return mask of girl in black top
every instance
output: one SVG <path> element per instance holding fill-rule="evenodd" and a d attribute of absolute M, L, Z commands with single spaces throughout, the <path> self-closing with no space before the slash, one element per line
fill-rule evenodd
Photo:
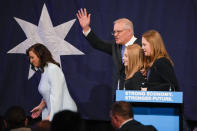
<path fill-rule="evenodd" d="M 148 85 L 149 86 L 148 90 L 161 91 L 174 91 L 178 90 L 178 84 L 174 70 L 173 65 L 174 67 L 174 65 L 167 52 L 165 48 L 164 43 L 160 34 L 155 30 L 149 30 L 142 35 L 142 48 L 144 52 L 144 65 L 145 73 L 147 77 Z"/>
<path fill-rule="evenodd" d="M 143 66 L 143 54 L 142 50 L 140 46 L 136 44 L 131 45 L 127 46 L 125 50 L 123 59 L 125 67 L 125 73 L 126 77 L 125 84 L 125 89 L 128 90 L 141 90 L 141 84 L 144 83 L 145 80 L 144 77 L 140 71 L 140 70 Z"/>

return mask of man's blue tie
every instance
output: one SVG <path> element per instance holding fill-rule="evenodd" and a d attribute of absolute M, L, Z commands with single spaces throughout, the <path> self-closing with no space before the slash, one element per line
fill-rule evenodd
<path fill-rule="evenodd" d="M 124 45 L 122 45 L 121 54 L 121 60 L 123 64 L 123 62 L 124 53 L 126 46 Z"/>

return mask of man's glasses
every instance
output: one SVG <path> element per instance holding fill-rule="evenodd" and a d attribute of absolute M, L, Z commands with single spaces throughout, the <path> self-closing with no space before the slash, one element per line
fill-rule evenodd
<path fill-rule="evenodd" d="M 110 34 L 115 35 L 117 34 L 117 35 L 124 31 L 125 30 L 117 30 L 115 31 L 114 31 Z"/>
<path fill-rule="evenodd" d="M 124 31 L 125 30 L 116 30 L 118 31 L 113 31 L 111 34 L 114 36 L 116 33 L 117 35 Z"/>

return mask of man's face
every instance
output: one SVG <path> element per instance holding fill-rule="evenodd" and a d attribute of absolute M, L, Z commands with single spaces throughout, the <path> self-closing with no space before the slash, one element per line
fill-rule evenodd
<path fill-rule="evenodd" d="M 113 33 L 115 41 L 116 41 L 116 44 L 122 44 L 122 45 L 127 43 L 132 37 L 133 35 L 131 31 L 131 29 L 125 29 L 124 24 L 125 23 L 116 23 L 114 24 L 114 28 L 113 32 L 115 33 Z"/>
<path fill-rule="evenodd" d="M 111 123 L 114 128 L 117 129 L 120 127 L 119 124 L 118 120 L 117 119 L 112 113 L 111 111 L 110 113 Z"/>

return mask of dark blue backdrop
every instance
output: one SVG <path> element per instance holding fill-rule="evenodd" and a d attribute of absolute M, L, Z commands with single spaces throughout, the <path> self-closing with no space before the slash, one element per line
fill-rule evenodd
<path fill-rule="evenodd" d="M 28 78 L 29 64 L 25 54 L 7 54 L 8 51 L 13 48 L 26 39 L 26 37 L 23 31 L 19 25 L 13 18 L 16 17 L 34 24 L 38 25 L 43 5 L 44 5 L 45 3 L 54 27 L 77 17 L 75 15 L 80 7 L 85 7 L 92 14 L 91 19 L 91 27 L 102 39 L 109 40 L 113 40 L 111 33 L 113 26 L 112 22 L 118 18 L 125 17 L 130 19 L 134 22 L 135 36 L 140 37 L 142 33 L 150 29 L 156 29 L 162 34 L 166 47 L 171 57 L 175 64 L 175 69 L 181 89 L 184 93 L 185 115 L 187 119 L 193 120 L 197 120 L 197 101 L 196 103 L 197 95 L 196 96 L 197 88 L 197 62 L 196 58 L 197 54 L 197 46 L 196 42 L 197 32 L 197 0 L 101 0 L 97 1 L 91 0 L 20 0 L 1 0 L 0 3 L 0 65 L 0 114 L 1 116 L 10 105 L 18 104 L 24 107 L 28 113 L 36 105 L 40 102 L 40 96 L 37 90 L 40 74 L 36 73 L 29 81 Z M 79 110 L 84 117 L 89 119 L 104 120 L 108 120 L 110 104 L 111 104 L 111 94 L 112 78 L 113 64 L 110 56 L 94 49 L 89 45 L 82 35 L 78 21 L 76 21 L 65 39 L 67 41 L 86 54 L 84 55 L 79 55 L 61 56 L 62 68 L 66 78 L 68 87 L 78 106 Z"/>

